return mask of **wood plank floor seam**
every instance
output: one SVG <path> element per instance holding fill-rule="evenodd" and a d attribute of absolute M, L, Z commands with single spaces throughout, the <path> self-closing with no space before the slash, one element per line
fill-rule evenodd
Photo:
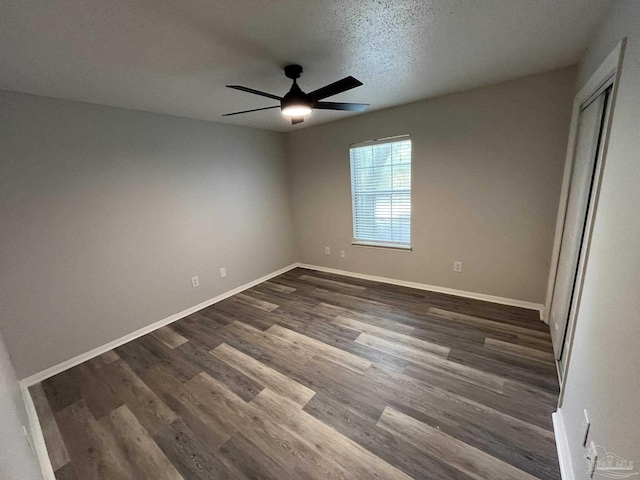
<path fill-rule="evenodd" d="M 451 480 L 560 478 L 550 418 L 557 404 L 558 388 L 549 333 L 530 312 L 521 309 L 297 268 L 222 301 L 48 379 L 30 388 L 57 480 L 132 479 L 298 479 L 428 479 Z"/>
<path fill-rule="evenodd" d="M 484 345 L 487 348 L 504 352 L 529 359 L 534 361 L 538 361 L 549 364 L 555 365 L 555 357 L 553 352 L 544 352 L 534 348 L 507 342 L 489 337 L 486 337 Z"/>
<path fill-rule="evenodd" d="M 477 480 L 491 479 L 496 480 L 505 480 L 514 479 L 531 480 L 536 478 L 504 462 L 498 460 L 473 447 L 419 421 L 392 408 L 387 407 L 376 425 L 405 439 L 421 450 L 434 454 L 441 458 L 447 458 L 449 463 L 459 470 Z"/>

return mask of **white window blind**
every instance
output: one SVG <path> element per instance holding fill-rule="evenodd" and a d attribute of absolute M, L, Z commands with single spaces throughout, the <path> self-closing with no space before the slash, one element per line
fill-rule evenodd
<path fill-rule="evenodd" d="M 404 247 L 410 247 L 411 213 L 411 141 L 406 135 L 393 141 L 383 141 L 355 146 L 350 149 L 354 242 Z"/>

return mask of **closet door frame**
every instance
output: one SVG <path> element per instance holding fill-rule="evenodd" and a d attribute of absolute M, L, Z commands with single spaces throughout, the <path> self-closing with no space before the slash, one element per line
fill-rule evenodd
<path fill-rule="evenodd" d="M 602 175 L 605 166 L 609 140 L 610 126 L 613 118 L 617 94 L 619 73 L 621 69 L 626 38 L 623 38 L 578 93 L 574 99 L 568 145 L 555 233 L 543 320 L 549 323 L 551 303 L 554 290 L 567 207 L 573 162 L 577 138 L 579 116 L 583 106 L 611 85 L 609 113 L 603 126 L 600 157 L 594 174 L 590 208 L 587 216 L 575 283 L 573 299 L 569 311 L 564 348 L 566 352 L 563 371 L 561 371 L 559 362 L 555 360 L 560 384 L 559 408 L 562 404 L 565 381 L 569 371 L 575 326 L 575 320 L 579 313 L 584 277 L 588 261 L 593 223 L 596 215 Z M 554 331 L 551 325 L 552 335 L 562 335 L 566 332 Z"/>

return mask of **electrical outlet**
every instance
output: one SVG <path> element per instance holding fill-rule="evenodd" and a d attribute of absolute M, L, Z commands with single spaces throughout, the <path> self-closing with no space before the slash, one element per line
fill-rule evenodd
<path fill-rule="evenodd" d="M 454 272 L 459 273 L 461 273 L 463 270 L 463 262 L 459 261 L 454 261 Z"/>
<path fill-rule="evenodd" d="M 340 256 L 343 258 L 347 257 L 346 256 L 346 252 L 343 250 L 340 251 Z"/>
<path fill-rule="evenodd" d="M 198 276 L 195 276 L 191 278 L 192 287 L 194 288 L 199 286 L 200 285 Z"/>
<path fill-rule="evenodd" d="M 222 268 L 220 268 L 219 273 L 220 271 L 220 276 L 221 278 L 225 278 L 227 275 L 226 268 L 224 267 Z"/>
<path fill-rule="evenodd" d="M 325 247 L 325 253 L 326 255 L 330 255 L 331 253 L 330 247 Z"/>
<path fill-rule="evenodd" d="M 581 432 L 582 446 L 586 446 L 590 427 L 590 421 L 588 416 L 588 412 L 585 408 L 583 411 L 583 419 L 581 427 Z"/>

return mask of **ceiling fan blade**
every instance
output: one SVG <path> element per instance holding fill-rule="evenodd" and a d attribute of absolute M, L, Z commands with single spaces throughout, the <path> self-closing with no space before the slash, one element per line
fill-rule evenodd
<path fill-rule="evenodd" d="M 360 81 L 351 76 L 349 76 L 307 94 L 315 101 L 320 100 L 349 90 L 364 85 Z"/>
<path fill-rule="evenodd" d="M 313 106 L 314 109 L 340 110 L 347 111 L 361 112 L 366 110 L 370 104 L 350 103 L 322 102 L 316 102 Z"/>
<path fill-rule="evenodd" d="M 303 122 L 304 120 L 304 118 L 302 117 L 292 117 L 291 120 L 292 125 L 295 125 Z"/>
<path fill-rule="evenodd" d="M 282 97 L 281 97 L 271 94 L 246 87 L 238 85 L 227 85 L 228 88 L 230 88 L 250 93 L 270 98 L 277 100 L 282 100 Z"/>
<path fill-rule="evenodd" d="M 280 108 L 279 104 L 278 106 L 273 106 L 248 110 L 243 111 L 224 114 L 221 116 L 229 116 L 247 113 L 264 110 L 278 108 Z"/>

